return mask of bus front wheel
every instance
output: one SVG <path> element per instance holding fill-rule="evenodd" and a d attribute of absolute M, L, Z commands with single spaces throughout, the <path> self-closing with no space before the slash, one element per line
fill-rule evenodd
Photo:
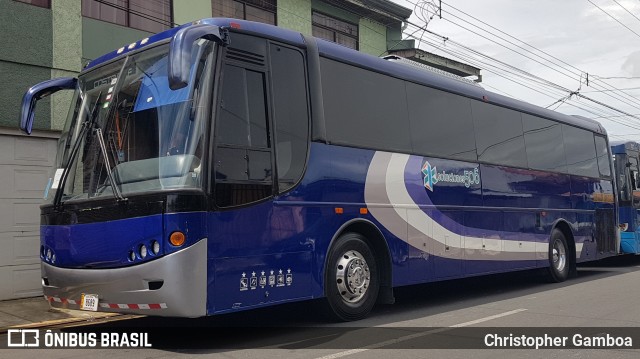
<path fill-rule="evenodd" d="M 568 277 L 571 263 L 569 254 L 567 241 L 563 233 L 558 229 L 554 229 L 550 237 L 549 250 L 549 260 L 548 277 L 551 282 L 564 282 Z"/>
<path fill-rule="evenodd" d="M 325 291 L 329 312 L 334 318 L 343 321 L 350 321 L 362 319 L 370 312 L 376 302 L 379 290 L 379 277 L 377 265 L 373 252 L 366 242 L 364 237 L 357 233 L 348 233 L 341 235 L 329 251 L 325 279 Z"/>

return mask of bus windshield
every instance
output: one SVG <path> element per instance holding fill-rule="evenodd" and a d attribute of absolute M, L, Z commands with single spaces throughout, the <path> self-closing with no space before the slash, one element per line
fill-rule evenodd
<path fill-rule="evenodd" d="M 210 81 L 200 81 L 207 78 L 212 70 L 214 43 L 201 39 L 193 45 L 191 62 L 190 86 L 176 90 L 170 90 L 167 78 L 169 44 L 165 44 L 145 50 L 98 68 L 78 77 L 78 85 L 63 134 L 58 144 L 58 163 L 49 184 L 45 197 L 49 203 L 109 196 L 125 196 L 132 193 L 170 189 L 201 188 L 201 170 L 203 147 L 203 136 Z"/>

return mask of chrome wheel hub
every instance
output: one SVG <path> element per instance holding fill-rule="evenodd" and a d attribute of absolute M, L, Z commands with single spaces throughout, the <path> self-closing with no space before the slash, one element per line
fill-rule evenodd
<path fill-rule="evenodd" d="M 561 272 L 565 269 L 567 259 L 566 252 L 565 248 L 561 240 L 557 239 L 553 242 L 552 255 L 552 259 L 554 268 L 560 272 Z"/>
<path fill-rule="evenodd" d="M 353 250 L 345 253 L 341 256 L 336 265 L 336 282 L 338 290 L 341 296 L 346 302 L 353 303 L 357 302 L 365 296 L 370 284 L 370 271 L 365 259 L 359 252 Z"/>

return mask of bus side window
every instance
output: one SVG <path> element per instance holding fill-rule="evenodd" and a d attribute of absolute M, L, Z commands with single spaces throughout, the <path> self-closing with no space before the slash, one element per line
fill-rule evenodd
<path fill-rule="evenodd" d="M 275 145 L 279 192 L 283 192 L 289 190 L 299 181 L 303 174 L 308 150 L 309 117 L 308 112 L 306 75 L 303 55 L 299 51 L 275 44 L 270 44 L 270 56 L 271 76 L 273 92 L 274 121 L 275 131 Z"/>

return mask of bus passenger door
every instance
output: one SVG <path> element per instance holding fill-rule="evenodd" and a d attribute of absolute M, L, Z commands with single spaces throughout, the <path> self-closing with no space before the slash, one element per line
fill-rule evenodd
<path fill-rule="evenodd" d="M 595 231 L 594 235 L 597 245 L 597 256 L 601 256 L 605 257 L 619 253 L 619 241 L 617 224 L 614 187 L 613 182 L 615 179 L 611 172 L 610 161 L 611 158 L 608 145 L 605 137 L 596 135 L 594 136 L 596 148 L 597 160 L 600 178 L 594 181 L 590 190 L 595 209 Z"/>
<path fill-rule="evenodd" d="M 634 151 L 629 151 L 628 162 L 629 163 L 628 168 L 629 184 L 631 191 L 630 199 L 631 201 L 631 207 L 629 211 L 628 222 L 628 231 L 634 234 L 632 236 L 628 236 L 621 248 L 622 251 L 626 253 L 640 254 L 640 176 L 638 160 L 638 153 Z"/>
<path fill-rule="evenodd" d="M 297 66 L 284 64 L 290 77 L 288 90 L 302 94 L 303 100 L 285 107 L 279 102 L 281 97 L 293 98 L 282 94 L 281 67 L 270 66 L 270 62 L 291 59 L 285 48 L 276 48 L 263 38 L 233 33 L 231 43 L 225 50 L 215 118 L 212 173 L 213 178 L 212 209 L 210 216 L 209 275 L 207 307 L 209 314 L 310 297 L 313 280 L 311 270 L 313 242 L 306 240 L 305 233 L 307 213 L 299 197 L 295 202 L 275 203 L 280 188 L 289 189 L 297 182 L 302 173 L 307 152 L 306 97 L 304 66 L 296 73 Z M 303 129 L 289 128 L 284 132 L 290 137 L 276 135 L 283 122 L 276 117 L 282 117 L 276 106 L 296 118 L 301 105 L 303 117 L 294 119 L 304 123 Z M 275 160 L 277 153 L 285 152 L 285 144 L 280 143 L 283 139 L 291 146 L 302 144 L 305 149 L 291 148 L 285 156 L 289 161 L 287 168 L 276 167 Z M 304 63 L 302 53 L 297 51 L 299 63 Z M 296 131 L 302 132 L 302 137 L 298 136 Z"/>
<path fill-rule="evenodd" d="M 636 254 L 640 253 L 640 177 L 638 171 L 638 152 L 627 150 L 627 153 L 617 153 L 614 158 L 615 166 L 615 173 L 614 177 L 617 182 L 618 199 L 619 223 L 621 225 L 620 234 L 621 239 L 620 250 L 623 253 L 629 253 Z"/>
<path fill-rule="evenodd" d="M 592 196 L 595 206 L 595 223 L 594 236 L 596 243 L 596 256 L 602 256 L 607 257 L 618 252 L 617 221 L 615 217 L 615 211 L 613 199 L 613 187 L 611 181 L 601 180 L 593 184 Z"/>

